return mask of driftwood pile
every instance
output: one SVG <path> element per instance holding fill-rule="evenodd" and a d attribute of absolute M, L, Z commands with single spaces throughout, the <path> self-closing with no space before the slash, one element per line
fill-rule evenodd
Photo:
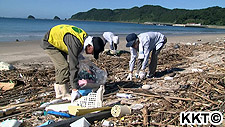
<path fill-rule="evenodd" d="M 116 126 L 147 126 L 151 125 L 155 126 L 180 125 L 179 118 L 181 111 L 219 111 L 224 112 L 225 104 L 225 61 L 224 43 L 216 43 L 210 44 L 210 43 L 198 45 L 180 45 L 179 48 L 174 48 L 178 45 L 172 45 L 168 46 L 160 53 L 157 73 L 155 78 L 147 79 L 141 81 L 138 79 L 134 79 L 133 82 L 125 82 L 127 73 L 130 54 L 125 54 L 119 57 L 103 56 L 96 63 L 104 69 L 106 69 L 109 75 L 109 83 L 106 84 L 106 89 L 112 94 L 105 95 L 105 105 L 113 103 L 113 102 L 131 106 L 137 104 L 141 104 L 145 107 L 141 110 L 132 110 L 132 115 L 128 115 L 121 118 L 109 118 L 108 121 L 114 121 Z M 209 52 L 218 52 L 218 54 L 209 54 L 209 59 L 213 58 L 213 56 L 219 56 L 220 58 L 219 62 L 211 64 L 207 63 L 200 59 L 195 59 L 199 52 Z M 123 93 L 132 94 L 133 98 L 128 99 L 116 97 L 116 93 Z M 151 87 L 148 91 L 138 87 L 143 85 L 150 85 Z M 191 66 L 196 63 L 201 63 L 197 70 Z M 166 76 L 172 77 L 172 80 L 165 80 Z"/>
<path fill-rule="evenodd" d="M 104 105 L 120 104 L 125 105 L 132 106 L 136 104 L 142 104 L 144 108 L 140 109 L 132 110 L 132 114 L 117 118 L 111 117 L 105 120 L 113 122 L 115 126 L 152 126 L 180 125 L 179 120 L 179 113 L 183 111 L 219 111 L 224 112 L 225 92 L 225 54 L 224 50 L 225 44 L 224 42 L 220 42 L 216 43 L 210 43 L 194 45 L 180 45 L 168 44 L 161 52 L 158 59 L 158 66 L 156 76 L 153 78 L 142 80 L 135 78 L 131 81 L 125 81 L 128 73 L 130 55 L 129 52 L 122 51 L 118 56 L 113 56 L 102 54 L 101 55 L 99 60 L 92 60 L 98 67 L 107 71 L 108 75 L 107 83 L 105 85 L 106 91 L 104 97 Z M 41 103 L 49 101 L 55 97 L 53 86 L 54 80 L 54 70 L 53 66 L 47 66 L 40 64 L 32 64 L 27 66 L 31 69 L 18 69 L 7 71 L 0 71 L 0 82 L 13 82 L 17 84 L 13 89 L 6 91 L 0 90 L 0 103 L 1 109 L 6 108 L 6 106 L 18 106 L 17 110 L 12 114 L 0 117 L 0 121 L 6 120 L 8 118 L 16 118 L 24 121 L 22 125 L 25 126 L 36 126 L 47 121 L 48 119 L 52 119 L 56 121 L 63 119 L 51 115 L 45 116 L 42 115 L 38 116 L 34 112 L 44 110 L 40 108 Z M 129 99 L 116 97 L 116 93 L 124 93 L 131 94 L 132 98 Z M 202 55 L 202 53 L 208 53 L 207 60 L 217 58 L 221 58 L 220 62 L 206 61 Z M 140 88 L 144 85 L 150 85 L 150 89 L 148 90 Z M 91 126 L 96 126 L 101 125 L 101 121 L 97 121 Z M 23 98 L 23 102 L 19 103 L 17 101 Z M 169 81 L 165 77 L 171 77 Z"/>

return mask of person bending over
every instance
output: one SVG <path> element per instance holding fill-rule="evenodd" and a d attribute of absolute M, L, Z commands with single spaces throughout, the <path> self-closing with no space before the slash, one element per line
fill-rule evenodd
<path fill-rule="evenodd" d="M 139 52 L 138 55 L 137 72 L 135 75 L 135 76 L 141 78 L 139 79 L 143 79 L 146 77 L 146 73 L 145 70 L 148 63 L 149 55 L 152 50 L 151 61 L 149 65 L 149 70 L 147 73 L 147 77 L 149 78 L 154 77 L 155 72 L 157 67 L 157 58 L 160 51 L 167 41 L 167 38 L 162 34 L 158 32 L 146 32 L 138 35 L 138 36 L 134 33 L 127 35 L 126 40 L 127 42 L 126 47 L 130 47 L 131 57 L 129 63 L 129 71 L 130 71 L 127 77 L 127 80 L 132 80 L 133 71 L 137 55 L 137 51 Z"/>
<path fill-rule="evenodd" d="M 81 96 L 79 92 L 78 91 L 79 87 L 78 82 L 78 78 L 79 64 L 78 57 L 83 51 L 87 54 L 93 54 L 94 58 L 98 60 L 99 54 L 100 52 L 104 51 L 104 47 L 105 45 L 103 41 L 100 37 L 96 37 L 88 36 L 86 32 L 80 28 L 77 27 L 72 25 L 67 25 L 61 24 L 63 25 L 59 25 L 55 26 L 48 31 L 45 35 L 41 44 L 41 46 L 44 50 L 49 56 L 54 65 L 55 69 L 55 78 L 54 89 L 56 94 L 56 98 L 68 99 L 72 102 L 77 99 Z M 69 88 L 68 83 L 69 81 L 72 88 L 72 92 L 70 96 L 69 92 Z M 69 63 L 67 60 L 67 56 L 69 56 Z"/>

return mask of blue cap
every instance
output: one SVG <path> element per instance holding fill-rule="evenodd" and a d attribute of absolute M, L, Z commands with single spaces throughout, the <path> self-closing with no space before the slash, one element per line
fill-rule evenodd
<path fill-rule="evenodd" d="M 127 42 L 126 47 L 132 47 L 132 46 L 136 40 L 137 39 L 137 35 L 134 33 L 130 33 L 132 34 L 127 35 L 126 40 Z"/>

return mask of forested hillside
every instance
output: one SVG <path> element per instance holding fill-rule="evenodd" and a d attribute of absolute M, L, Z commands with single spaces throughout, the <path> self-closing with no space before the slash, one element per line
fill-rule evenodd
<path fill-rule="evenodd" d="M 138 7 L 134 7 L 130 9 L 117 9 L 113 10 L 109 9 L 96 9 L 94 8 L 86 12 L 80 12 L 71 16 L 72 21 L 73 20 L 87 20 L 104 21 L 108 21 L 129 22 L 133 22 L 138 23 L 151 22 L 172 23 L 178 24 L 195 23 L 200 23 L 203 25 L 225 25 L 225 8 L 222 8 L 217 6 L 204 9 L 193 10 L 179 9 L 169 9 L 161 7 L 162 6 L 144 5 L 146 6 Z"/>

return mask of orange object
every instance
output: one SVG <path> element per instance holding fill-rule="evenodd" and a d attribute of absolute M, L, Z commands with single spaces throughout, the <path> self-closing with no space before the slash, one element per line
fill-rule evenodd
<path fill-rule="evenodd" d="M 15 83 L 12 83 L 0 82 L 0 89 L 5 91 L 8 90 L 13 89 L 15 85 Z"/>

